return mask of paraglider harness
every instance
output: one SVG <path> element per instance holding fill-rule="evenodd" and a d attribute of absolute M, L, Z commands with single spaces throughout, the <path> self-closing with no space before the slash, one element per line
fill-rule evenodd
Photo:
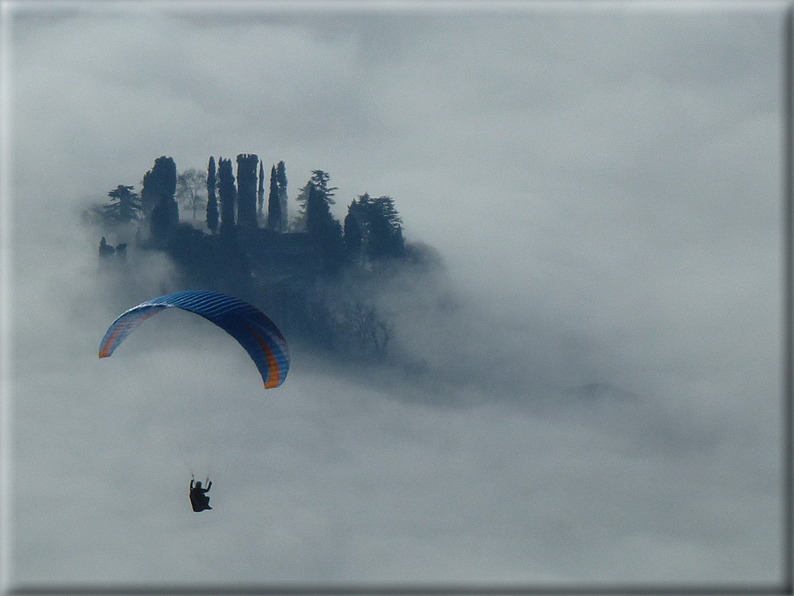
<path fill-rule="evenodd" d="M 208 478 L 206 480 L 207 484 L 206 488 L 203 488 L 200 481 L 196 482 L 194 487 L 194 478 L 192 475 L 190 485 L 190 491 L 189 496 L 192 508 L 194 512 L 200 512 L 206 510 L 211 510 L 212 508 L 209 504 L 209 497 L 205 494 L 211 489 L 212 483 Z"/>

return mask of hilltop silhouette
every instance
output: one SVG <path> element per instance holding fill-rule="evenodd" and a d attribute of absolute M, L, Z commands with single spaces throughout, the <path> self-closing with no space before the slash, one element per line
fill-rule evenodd
<path fill-rule="evenodd" d="M 126 256 L 128 244 L 136 250 L 165 253 L 176 268 L 176 276 L 169 281 L 169 290 L 202 288 L 232 294 L 261 308 L 295 341 L 334 356 L 370 362 L 384 362 L 390 357 L 394 325 L 378 307 L 379 298 L 389 285 L 388 281 L 403 272 L 430 275 L 440 261 L 433 250 L 424 245 L 404 242 L 402 220 L 391 196 L 372 197 L 366 192 L 352 200 L 342 223 L 332 213 L 336 188 L 331 186 L 329 173 L 315 169 L 295 198 L 298 208 L 291 215 L 288 202 L 286 165 L 281 161 L 271 166 L 269 180 L 265 180 L 266 167 L 256 154 L 239 154 L 236 158 L 236 176 L 230 159 L 210 157 L 206 172 L 190 169 L 178 174 L 174 158 L 161 155 L 143 177 L 139 195 L 132 186 L 121 185 L 107 193 L 111 203 L 96 206 L 86 214 L 103 232 L 98 251 L 104 265 L 134 268 L 137 261 Z M 114 248 L 105 238 L 112 235 L 122 242 Z M 180 221 L 180 203 L 189 218 Z"/>

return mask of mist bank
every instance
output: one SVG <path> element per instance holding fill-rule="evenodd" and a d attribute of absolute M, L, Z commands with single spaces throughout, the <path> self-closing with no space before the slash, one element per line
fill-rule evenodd
<path fill-rule="evenodd" d="M 193 169 L 179 173 L 173 158 L 161 156 L 144 176 L 140 195 L 130 186 L 120 185 L 108 192 L 109 202 L 90 206 L 82 211 L 83 232 L 100 238 L 97 259 L 103 291 L 116 300 L 125 295 L 127 308 L 150 297 L 154 287 L 159 294 L 186 289 L 210 289 L 234 295 L 259 307 L 279 326 L 297 353 L 313 353 L 338 367 L 340 374 L 362 375 L 370 381 L 388 383 L 394 377 L 431 391 L 439 403 L 464 405 L 470 402 L 461 389 L 472 385 L 515 401 L 534 393 L 563 389 L 548 365 L 557 356 L 549 345 L 549 329 L 540 333 L 533 312 L 518 322 L 496 320 L 485 305 L 477 306 L 450 276 L 441 253 L 421 240 L 406 241 L 395 200 L 388 196 L 372 197 L 366 192 L 350 202 L 343 224 L 331 212 L 335 191 L 328 173 L 317 169 L 297 194 L 298 209 L 292 214 L 287 199 L 286 165 L 271 168 L 269 199 L 265 202 L 265 170 L 255 154 L 239 154 L 236 178 L 230 160 L 220 158 L 217 170 L 211 156 L 206 175 Z"/>
<path fill-rule="evenodd" d="M 629 370 L 630 363 L 620 358 L 620 338 L 597 336 L 581 326 L 575 316 L 566 326 L 547 312 L 518 307 L 510 309 L 493 302 L 492 293 L 468 287 L 452 276 L 443 256 L 427 244 L 415 244 L 423 259 L 389 260 L 365 269 L 344 267 L 333 275 L 289 277 L 287 284 L 275 275 L 257 275 L 269 253 L 239 250 L 250 231 L 241 229 L 233 242 L 186 229 L 186 235 L 195 246 L 219 246 L 246 266 L 241 276 L 230 275 L 224 259 L 186 260 L 187 244 L 173 244 L 160 248 L 131 244 L 122 258 L 95 256 L 98 288 L 109 323 L 116 314 L 156 294 L 201 287 L 234 293 L 262 309 L 274 320 L 288 339 L 292 356 L 291 377 L 309 374 L 344 380 L 381 398 L 433 409 L 477 409 L 498 404 L 515 412 L 609 437 L 616 454 L 640 456 L 664 453 L 675 456 L 716 452 L 728 432 L 750 438 L 754 431 L 731 421 L 728 412 L 708 407 L 704 412 L 696 399 L 686 404 L 676 394 L 693 389 L 684 385 L 659 385 L 647 371 Z M 163 356 L 196 363 L 215 361 L 219 347 L 189 325 L 185 317 L 177 321 L 162 321 L 164 329 L 174 331 L 175 339 L 166 339 L 162 331 L 155 339 Z M 241 366 L 234 374 L 256 376 L 252 367 Z M 94 236 L 98 229 L 88 226 L 83 232 Z M 247 388 L 246 378 L 234 383 Z M 227 383 L 236 376 L 224 374 Z M 189 367 L 181 372 L 191 378 Z"/>
<path fill-rule="evenodd" d="M 380 388 L 401 384 L 421 390 L 414 393 L 394 391 L 400 398 L 461 407 L 492 400 L 522 403 L 553 395 L 559 397 L 575 386 L 603 381 L 581 347 L 587 343 L 574 329 L 562 329 L 545 320 L 542 312 L 501 313 L 450 275 L 445 256 L 428 244 L 419 241 L 405 242 L 400 258 L 360 259 L 327 269 L 320 249 L 308 232 L 288 233 L 238 226 L 226 234 L 209 234 L 188 224 L 180 224 L 162 245 L 142 242 L 135 226 L 105 230 L 94 223 L 83 227 L 88 236 L 104 233 L 109 245 L 123 245 L 125 250 L 96 256 L 102 291 L 122 310 L 162 293 L 186 289 L 211 289 L 235 295 L 262 309 L 283 331 L 295 356 L 311 354 L 315 360 L 325 362 L 337 373 Z"/>

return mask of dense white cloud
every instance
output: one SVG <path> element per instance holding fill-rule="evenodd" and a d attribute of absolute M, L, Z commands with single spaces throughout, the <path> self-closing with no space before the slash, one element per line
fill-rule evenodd
<path fill-rule="evenodd" d="M 779 573 L 782 302 L 780 7 L 683 10 L 662 7 L 448 11 L 292 10 L 265 4 L 234 11 L 207 4 L 50 4 L 46 10 L 24 1 L 11 9 L 13 106 L 12 169 L 14 484 L 13 580 L 20 581 L 501 581 L 776 581 Z M 435 245 L 448 265 L 443 276 L 395 278 L 382 307 L 392 315 L 404 368 L 345 368 L 296 349 L 288 383 L 263 395 L 250 362 L 208 324 L 164 312 L 160 325 L 143 325 L 111 360 L 96 359 L 97 343 L 117 313 L 168 285 L 172 267 L 163 259 L 132 254 L 141 268 L 127 279 L 98 266 L 94 233 L 79 227 L 77 215 L 88 199 L 102 200 L 117 184 L 138 184 L 157 156 L 172 155 L 181 170 L 245 152 L 258 153 L 266 163 L 285 159 L 292 198 L 316 167 L 328 171 L 337 190 L 337 216 L 360 193 L 394 196 L 409 238 Z M 190 470 L 215 477 L 212 513 L 196 515 L 187 508 L 186 485 Z"/>

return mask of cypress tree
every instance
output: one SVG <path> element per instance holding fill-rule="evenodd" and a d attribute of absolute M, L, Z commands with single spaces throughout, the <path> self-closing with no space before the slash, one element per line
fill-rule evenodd
<path fill-rule="evenodd" d="M 287 231 L 289 223 L 287 191 L 287 184 L 286 169 L 284 161 L 279 161 L 276 167 L 276 176 L 278 187 L 280 201 L 281 227 L 281 231 Z"/>
<path fill-rule="evenodd" d="M 229 233 L 235 227 L 235 213 L 236 189 L 231 159 L 219 158 L 218 167 L 218 191 L 221 208 L 221 218 L 220 231 L 223 233 Z"/>
<path fill-rule="evenodd" d="M 213 234 L 217 231 L 219 215 L 216 194 L 216 170 L 214 156 L 209 158 L 207 181 L 208 202 L 207 207 L 207 226 Z"/>
<path fill-rule="evenodd" d="M 263 221 L 264 185 L 264 176 L 263 163 L 260 159 L 259 166 L 259 180 L 258 185 L 257 208 L 257 218 L 259 222 Z"/>
<path fill-rule="evenodd" d="M 150 231 L 154 240 L 158 242 L 163 242 L 178 224 L 179 220 L 179 209 L 175 199 L 177 180 L 177 170 L 175 162 L 171 157 L 161 156 L 155 160 L 153 168 L 147 172 L 144 178 L 141 196 L 145 214 L 148 215 Z"/>
<path fill-rule="evenodd" d="M 268 201 L 268 228 L 279 231 L 283 230 L 282 226 L 281 201 L 275 166 L 271 167 L 270 187 Z"/>

